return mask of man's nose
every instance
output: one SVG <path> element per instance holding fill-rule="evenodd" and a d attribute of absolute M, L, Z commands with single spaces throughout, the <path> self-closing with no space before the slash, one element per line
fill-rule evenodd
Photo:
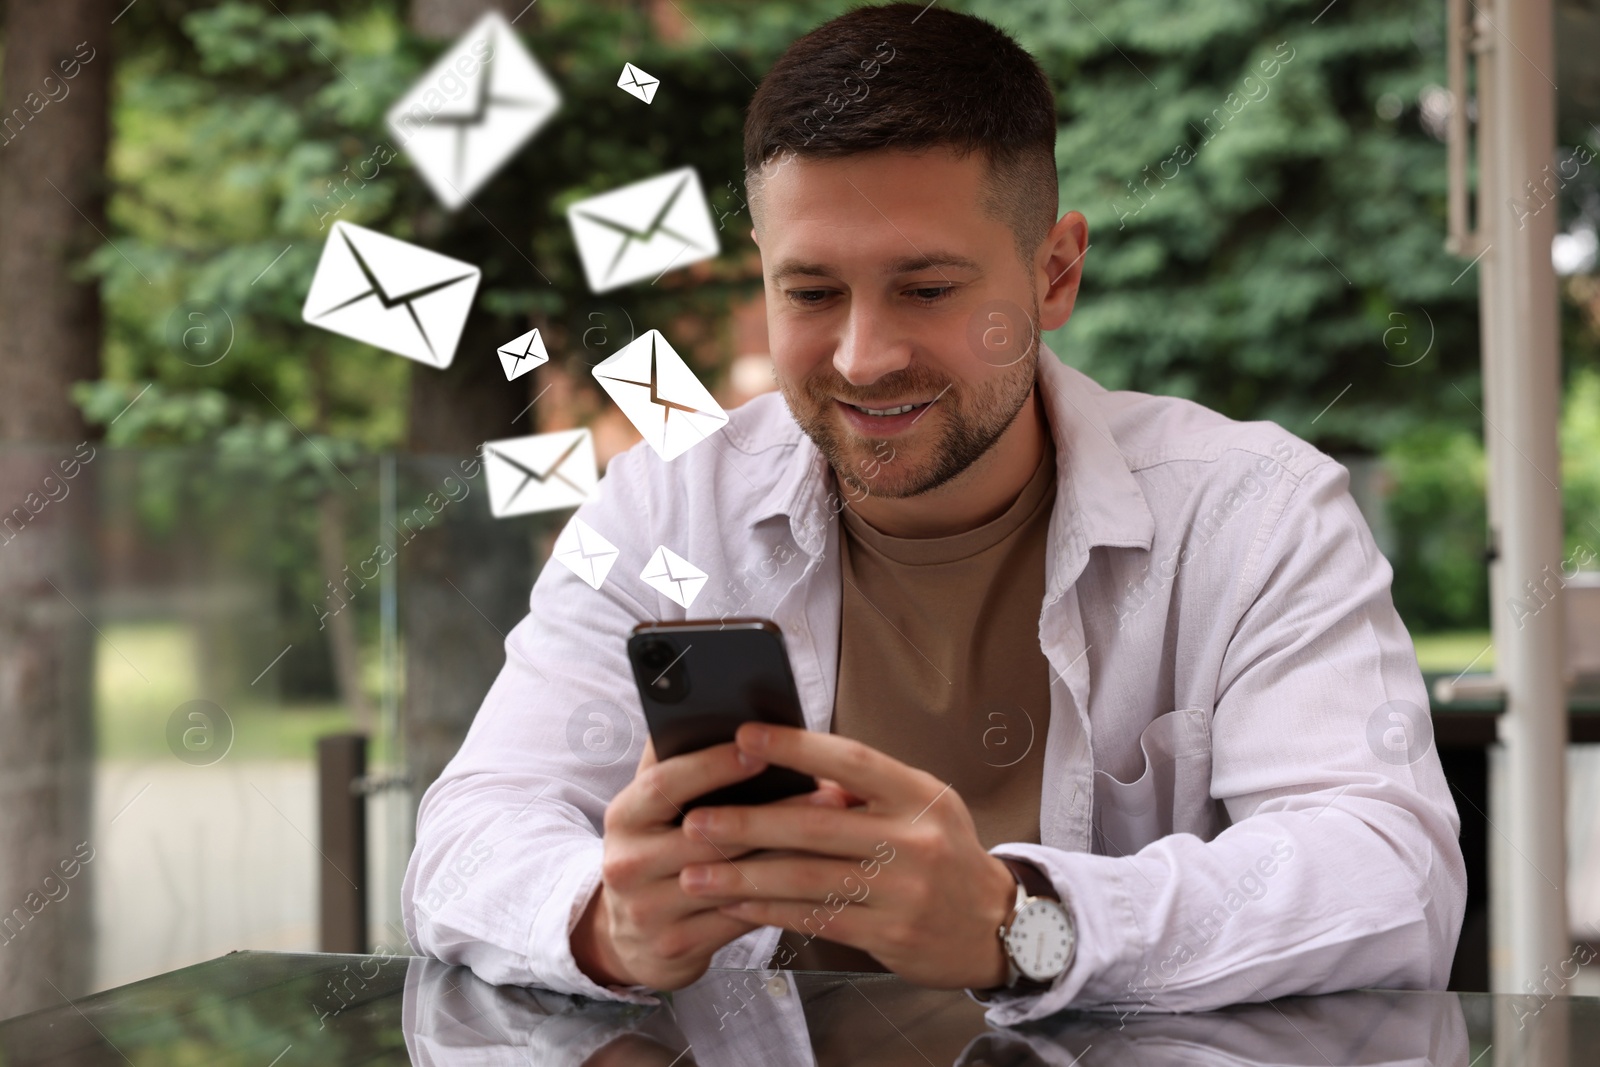
<path fill-rule="evenodd" d="M 912 346 L 893 321 L 893 317 L 882 310 L 857 305 L 851 309 L 845 331 L 837 346 L 833 362 L 838 373 L 854 386 L 866 386 L 891 372 L 905 368 L 910 363 Z"/>

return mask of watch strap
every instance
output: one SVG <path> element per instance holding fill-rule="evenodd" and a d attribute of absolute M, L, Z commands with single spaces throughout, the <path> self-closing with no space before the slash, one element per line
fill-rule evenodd
<path fill-rule="evenodd" d="M 1053 900 L 1060 904 L 1061 899 L 1050 879 L 1034 865 L 1028 862 L 1000 855 L 1000 861 L 1008 867 L 1028 897 L 1040 897 Z"/>

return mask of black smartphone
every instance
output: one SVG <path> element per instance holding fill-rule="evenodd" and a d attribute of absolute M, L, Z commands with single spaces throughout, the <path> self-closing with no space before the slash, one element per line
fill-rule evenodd
<path fill-rule="evenodd" d="M 643 623 L 634 628 L 628 640 L 628 655 L 657 758 L 664 759 L 734 740 L 738 725 L 752 720 L 804 729 L 803 715 L 780 628 L 769 620 L 753 618 Z M 685 810 L 706 805 L 760 805 L 816 789 L 814 777 L 783 767 L 770 766 L 751 778 L 709 792 L 683 805 Z"/>

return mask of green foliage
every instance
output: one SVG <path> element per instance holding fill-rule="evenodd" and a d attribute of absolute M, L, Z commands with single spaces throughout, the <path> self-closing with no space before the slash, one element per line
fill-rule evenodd
<path fill-rule="evenodd" d="M 1481 625 L 1489 617 L 1486 564 L 1485 459 L 1479 438 L 1465 430 L 1434 424 L 1417 427 L 1391 442 L 1384 455 L 1396 487 L 1387 502 L 1397 541 L 1391 561 L 1394 570 L 1393 593 L 1397 609 L 1410 627 L 1424 631 Z"/>
<path fill-rule="evenodd" d="M 1472 433 L 1435 424 L 1418 427 L 1390 443 L 1384 454 L 1395 488 L 1387 503 L 1398 541 L 1393 592 L 1398 610 L 1413 629 L 1430 630 L 1484 625 L 1488 619 L 1488 583 L 1484 564 L 1486 548 L 1486 460 L 1480 437 Z M 1600 554 L 1600 442 L 1600 370 L 1584 366 L 1573 373 L 1563 405 L 1560 432 L 1563 453 L 1562 486 L 1566 536 L 1563 559 L 1572 559 L 1580 548 Z"/>
<path fill-rule="evenodd" d="M 1562 473 L 1561 478 L 1565 519 L 1567 559 L 1582 547 L 1600 556 L 1600 368 L 1585 367 L 1575 371 L 1568 384 L 1561 428 L 1562 454 Z"/>
<path fill-rule="evenodd" d="M 1310 25 L 1322 3 L 1236 0 L 1203 5 L 1087 0 L 1065 12 L 1051 0 L 975 0 L 954 5 L 1006 25 L 1037 55 L 1058 86 L 1063 207 L 1089 216 L 1093 243 L 1076 318 L 1053 346 L 1108 385 L 1187 395 L 1237 417 L 1276 419 L 1327 448 L 1371 449 L 1431 418 L 1472 426 L 1477 357 L 1474 276 L 1443 251 L 1443 146 L 1420 128 L 1415 102 L 1422 86 L 1443 80 L 1442 11 L 1421 0 L 1349 0 Z M 130 56 L 120 71 L 112 214 L 124 237 L 98 255 L 112 309 L 107 377 L 222 392 L 238 420 L 284 418 L 379 449 L 402 442 L 407 381 L 427 370 L 300 323 L 299 308 L 330 219 L 343 218 L 427 243 L 430 234 L 475 223 L 469 208 L 451 218 L 435 208 L 403 157 L 374 169 L 374 153 L 390 141 L 381 116 L 440 47 L 412 37 L 393 2 L 336 14 L 298 12 L 292 22 L 268 8 L 232 0 L 183 18 L 190 54 Z M 532 47 L 563 89 L 564 108 L 491 186 L 515 190 L 536 205 L 532 234 L 501 236 L 502 264 L 487 264 L 481 308 L 543 314 L 575 329 L 590 306 L 562 212 L 575 199 L 682 163 L 697 165 L 718 213 L 738 202 L 741 111 L 760 73 L 794 37 L 846 4 L 695 5 L 689 39 L 665 45 L 638 11 L 552 0 L 539 6 Z M 615 294 L 633 322 L 715 321 L 730 299 L 749 293 L 747 220 L 735 214 L 714 267 Z M 221 364 L 200 369 L 173 355 L 168 319 L 182 300 L 216 302 L 234 319 L 235 348 Z M 628 58 L 663 78 L 672 106 L 646 109 L 615 88 L 615 71 Z M 1390 119 L 1376 109 L 1385 93 L 1409 103 Z"/>
<path fill-rule="evenodd" d="M 716 337 L 694 337 L 695 323 L 720 324 L 729 303 L 753 293 L 747 219 L 738 216 L 742 114 L 759 72 L 803 30 L 844 7 L 843 3 L 773 5 L 753 20 L 745 8 L 714 4 L 693 13 L 694 35 L 673 45 L 657 39 L 643 11 L 564 0 L 546 0 L 519 22 L 527 42 L 562 90 L 562 110 L 474 201 L 486 205 L 512 197 L 534 205 L 532 233 L 503 233 L 470 206 L 451 214 L 437 207 L 382 119 L 442 46 L 411 35 L 396 0 L 333 12 L 295 12 L 292 21 L 271 7 L 228 0 L 181 17 L 182 38 L 124 57 L 118 70 L 110 209 L 117 236 L 94 256 L 108 305 L 107 381 L 160 383 L 164 390 L 145 399 L 163 412 L 118 428 L 117 439 L 128 443 L 203 442 L 224 428 L 208 419 L 187 430 L 171 424 L 207 396 L 227 398 L 227 424 L 289 420 L 327 446 L 323 434 L 350 440 L 369 452 L 403 445 L 410 378 L 428 369 L 304 324 L 299 311 L 330 225 L 340 218 L 430 246 L 450 231 L 484 232 L 479 313 L 546 315 L 555 359 L 572 357 L 593 308 L 621 309 L 638 330 L 665 323 L 685 345 L 706 342 L 724 358 L 704 368 L 714 377 L 734 353 Z M 596 299 L 587 294 L 563 211 L 573 200 L 686 163 L 697 167 L 715 212 L 727 218 L 718 262 Z M 205 325 L 232 344 L 225 359 L 207 366 L 178 343 L 174 317 L 203 302 L 217 307 Z M 615 87 L 616 74 L 627 59 L 662 77 L 671 104 L 647 109 Z"/>
<path fill-rule="evenodd" d="M 1078 311 L 1051 347 L 1110 387 L 1188 396 L 1236 418 L 1271 418 L 1328 450 L 1371 451 L 1431 420 L 1473 427 L 1477 346 L 1475 274 L 1456 280 L 1467 263 L 1443 253 L 1445 149 L 1419 125 L 1416 100 L 1424 85 L 1443 81 L 1442 7 L 1419 0 L 1347 0 L 1310 25 L 1326 1 L 1232 0 L 1203 4 L 1082 0 L 1066 13 L 1051 2 L 971 4 L 972 11 L 998 13 L 1040 57 L 1059 89 L 1062 208 L 1087 215 L 1091 239 Z M 1376 103 L 1389 93 L 1404 107 L 1394 119 L 1381 116 Z M 1430 356 L 1406 366 L 1431 338 Z"/>
<path fill-rule="evenodd" d="M 159 383 L 151 383 L 142 389 L 124 383 L 103 380 L 77 383 L 72 394 L 89 424 L 105 426 L 105 441 L 114 446 L 135 443 L 151 445 L 192 445 L 212 441 L 228 426 L 231 416 L 229 397 L 215 389 L 203 388 L 173 393 Z"/>
<path fill-rule="evenodd" d="M 103 275 L 108 314 L 106 377 L 114 381 L 156 381 L 162 391 L 139 402 L 114 439 L 129 443 L 214 441 L 227 425 L 287 421 L 371 449 L 397 446 L 404 432 L 406 362 L 300 323 L 299 309 L 324 236 L 306 204 L 361 149 L 349 126 L 374 126 L 385 102 L 415 73 L 416 61 L 394 49 L 401 29 L 395 12 L 378 7 L 342 22 L 318 12 L 296 14 L 293 24 L 271 10 L 231 1 L 182 19 L 193 51 L 176 57 L 165 50 L 127 56 L 119 66 L 110 167 L 114 184 L 109 210 L 120 236 L 97 253 L 93 264 Z M 226 356 L 211 364 L 185 345 L 188 310 L 210 304 L 202 324 Z M 185 432 L 169 421 L 186 410 L 201 414 L 200 398 L 227 398 L 227 423 L 207 421 Z M 393 179 L 377 180 L 349 216 L 357 221 L 393 200 Z M 357 93 L 329 63 L 366 87 Z M 158 412 L 135 418 L 141 406 Z"/>
<path fill-rule="evenodd" d="M 642 6 L 542 0 L 517 25 L 564 95 L 562 110 L 474 201 L 529 206 L 527 232 L 501 232 L 471 207 L 450 215 L 437 206 L 384 126 L 383 113 L 443 47 L 409 32 L 402 0 L 342 0 L 303 10 L 229 0 L 210 6 L 161 0 L 123 20 L 136 45 L 119 55 L 109 204 L 113 241 L 93 256 L 107 302 L 106 382 L 82 385 L 77 398 L 114 444 L 211 446 L 231 458 L 257 457 L 305 524 L 317 495 L 344 485 L 337 466 L 404 444 L 411 378 L 431 370 L 301 323 L 299 309 L 332 220 L 344 219 L 427 245 L 469 232 L 485 275 L 475 312 L 543 322 L 554 360 L 589 364 L 592 313 L 668 330 L 681 350 L 721 353 L 699 369 L 714 380 L 733 354 L 720 330 L 728 306 L 756 289 L 748 217 L 742 213 L 742 112 L 760 75 L 797 36 L 852 5 L 846 0 L 679 3 L 692 28 L 681 41 L 661 41 Z M 1076 315 L 1050 345 L 1108 386 L 1187 396 L 1238 418 L 1271 418 L 1329 451 L 1381 451 L 1395 462 L 1396 596 L 1413 625 L 1466 625 L 1483 619 L 1481 473 L 1470 458 L 1481 427 L 1475 270 L 1444 252 L 1444 147 L 1421 123 L 1418 100 L 1425 86 L 1444 83 L 1443 8 L 1426 0 L 1260 0 L 945 0 L 1005 27 L 1037 56 L 1058 89 L 1061 209 L 1085 212 L 1092 240 Z M 718 260 L 597 298 L 587 293 L 563 211 L 575 199 L 683 164 L 695 165 L 723 227 Z M 1581 412 L 1600 398 L 1577 392 L 1566 421 L 1569 530 L 1600 522 L 1593 425 Z M 664 95 L 649 109 L 614 86 L 625 59 L 662 78 Z M 1595 337 L 1568 329 L 1569 363 L 1594 363 Z M 184 346 L 199 322 L 210 353 L 228 352 L 215 363 Z M 352 532 L 351 559 L 371 540 Z"/>

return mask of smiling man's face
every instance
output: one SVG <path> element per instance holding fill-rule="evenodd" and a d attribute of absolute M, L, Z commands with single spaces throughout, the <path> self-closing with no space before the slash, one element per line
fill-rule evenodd
<path fill-rule="evenodd" d="M 1000 438 L 1033 394 L 1040 290 L 1036 271 L 1021 264 L 1012 228 L 980 207 L 986 162 L 979 152 L 960 160 L 952 149 L 936 148 L 918 151 L 880 150 L 827 160 L 796 158 L 766 167 L 758 196 L 757 238 L 765 272 L 769 337 L 778 385 L 794 417 L 846 484 L 881 498 L 911 497 L 938 488 L 964 471 Z M 968 339 L 982 335 L 996 306 L 1013 309 L 991 321 L 1011 334 L 996 355 Z M 908 404 L 923 405 L 901 414 L 873 415 L 850 405 L 882 411 Z"/>

